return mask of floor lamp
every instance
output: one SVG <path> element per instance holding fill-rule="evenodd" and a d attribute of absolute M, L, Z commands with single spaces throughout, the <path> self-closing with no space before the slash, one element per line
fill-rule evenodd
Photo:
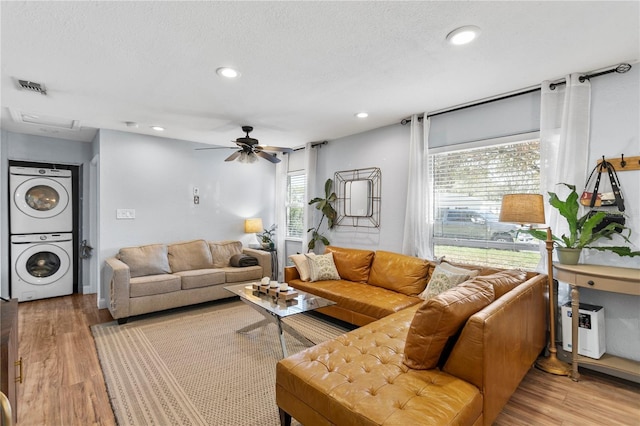
<path fill-rule="evenodd" d="M 548 288 L 549 300 L 550 341 L 548 345 L 549 357 L 542 356 L 537 359 L 536 366 L 543 371 L 557 375 L 562 375 L 566 376 L 570 375 L 570 366 L 557 358 L 556 337 L 555 339 L 556 322 L 555 320 L 556 308 L 554 301 L 553 268 L 553 242 L 551 228 L 547 226 L 546 230 L 547 236 L 546 240 Z M 508 194 L 503 196 L 500 217 L 500 222 L 510 222 L 530 226 L 533 224 L 545 224 L 544 205 L 543 196 L 539 194 Z"/>

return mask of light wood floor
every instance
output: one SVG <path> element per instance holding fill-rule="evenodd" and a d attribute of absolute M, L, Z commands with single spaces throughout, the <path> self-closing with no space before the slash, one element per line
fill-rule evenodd
<path fill-rule="evenodd" d="M 74 295 L 19 304 L 19 351 L 24 363 L 24 383 L 18 387 L 18 426 L 47 425 L 63 426 L 116 425 L 110 405 L 90 329 L 91 325 L 113 320 L 107 310 L 97 310 L 95 295 Z M 565 377 L 553 376 L 532 368 L 494 424 L 503 426 L 520 425 L 611 425 L 640 426 L 640 385 L 627 382 L 581 369 L 581 381 L 576 383 Z"/>

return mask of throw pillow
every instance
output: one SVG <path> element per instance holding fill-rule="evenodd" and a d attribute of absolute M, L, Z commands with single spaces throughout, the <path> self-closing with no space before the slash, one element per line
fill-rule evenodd
<path fill-rule="evenodd" d="M 461 274 L 467 274 L 472 278 L 473 278 L 479 275 L 480 271 L 479 270 L 469 269 L 462 267 L 455 266 L 449 263 L 445 262 L 442 262 L 439 264 L 441 268 L 449 272 Z"/>
<path fill-rule="evenodd" d="M 144 246 L 124 248 L 120 249 L 118 257 L 121 261 L 128 265 L 130 269 L 130 275 L 132 278 L 141 276 L 165 274 L 171 273 L 168 258 L 168 249 L 166 245 L 162 244 L 154 244 Z"/>
<path fill-rule="evenodd" d="M 466 322 L 468 318 L 491 303 L 494 299 L 494 290 L 491 284 L 473 279 L 448 290 L 424 302 L 417 311 L 413 319 L 406 339 L 404 363 L 409 367 L 415 369 L 431 369 L 437 366 L 442 352 L 450 337 L 454 336 Z"/>
<path fill-rule="evenodd" d="M 441 263 L 436 266 L 424 291 L 418 296 L 423 299 L 427 300 L 438 295 L 447 290 L 469 279 L 471 271 L 462 268 L 458 268 L 447 264 Z"/>
<path fill-rule="evenodd" d="M 307 256 L 310 274 L 310 281 L 314 282 L 324 280 L 339 280 L 341 279 L 338 273 L 333 260 L 333 253 L 327 253 L 327 254 L 312 256 Z"/>
<path fill-rule="evenodd" d="M 314 257 L 316 253 L 309 253 L 307 254 L 300 254 L 290 255 L 289 258 L 294 264 L 298 272 L 301 281 L 310 281 L 310 272 L 308 263 L 307 256 Z"/>

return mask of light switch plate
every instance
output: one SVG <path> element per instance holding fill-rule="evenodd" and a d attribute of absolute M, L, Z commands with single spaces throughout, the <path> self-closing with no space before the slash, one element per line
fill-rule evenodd
<path fill-rule="evenodd" d="M 135 219 L 135 213 L 136 215 L 135 209 L 117 209 L 116 212 L 116 218 L 119 219 Z"/>
<path fill-rule="evenodd" d="M 199 196 L 200 193 L 199 188 L 195 187 L 193 189 L 193 195 L 195 196 Z"/>

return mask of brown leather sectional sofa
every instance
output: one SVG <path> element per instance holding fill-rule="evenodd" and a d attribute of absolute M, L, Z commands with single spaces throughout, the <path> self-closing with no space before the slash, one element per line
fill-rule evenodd
<path fill-rule="evenodd" d="M 292 417 L 306 425 L 491 425 L 545 345 L 546 328 L 545 313 L 546 275 L 478 268 L 479 275 L 427 301 L 416 297 L 422 289 L 410 289 L 412 283 L 422 282 L 426 286 L 435 267 L 434 263 L 394 253 L 359 251 L 330 247 L 341 279 L 311 282 L 295 280 L 296 268 L 286 270 L 285 276 L 289 285 L 338 301 L 337 309 L 326 313 L 355 324 L 368 323 L 360 328 L 281 360 L 277 365 L 276 398 L 280 411 L 282 424 L 289 424 Z M 415 276 L 421 265 L 427 264 L 423 278 Z M 394 288 L 409 292 L 393 298 Z M 371 260 L 369 268 L 362 268 L 367 254 Z M 365 278 L 364 282 L 350 281 L 344 277 Z M 384 306 L 385 295 L 389 296 L 389 306 Z M 350 261 L 356 267 L 348 272 Z M 382 275 L 387 281 L 386 285 L 380 282 Z"/>

